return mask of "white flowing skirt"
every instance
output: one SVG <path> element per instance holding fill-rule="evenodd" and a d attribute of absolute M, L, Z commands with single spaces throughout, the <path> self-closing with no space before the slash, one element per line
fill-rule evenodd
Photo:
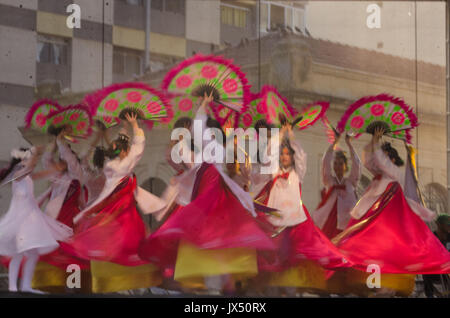
<path fill-rule="evenodd" d="M 34 198 L 27 198 L 21 197 L 22 200 L 12 200 L 9 210 L 6 213 L 0 220 L 0 255 L 5 256 L 12 256 L 32 249 L 36 249 L 40 255 L 47 254 L 57 249 L 59 245 L 58 241 L 63 241 L 72 236 L 73 232 L 71 228 L 57 221 L 40 210 Z"/>

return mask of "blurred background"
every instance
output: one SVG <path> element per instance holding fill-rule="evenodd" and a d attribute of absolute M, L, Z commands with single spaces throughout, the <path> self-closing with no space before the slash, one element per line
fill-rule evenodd
<path fill-rule="evenodd" d="M 0 0 L 0 167 L 9 162 L 11 148 L 42 142 L 23 130 L 25 113 L 36 100 L 42 98 L 56 99 L 62 105 L 77 104 L 88 93 L 113 83 L 138 80 L 158 88 L 165 73 L 178 62 L 197 53 L 222 55 L 233 60 L 245 71 L 255 94 L 265 84 L 273 85 L 299 110 L 311 102 L 322 100 L 330 102 L 328 117 L 335 126 L 347 106 L 363 96 L 387 93 L 404 99 L 415 110 L 421 124 L 414 132 L 413 145 L 418 151 L 417 163 L 420 184 L 427 206 L 441 214 L 448 212 L 447 143 L 446 20 L 446 1 L 278 1 L 250 0 Z M 170 137 L 167 128 L 157 128 L 146 132 L 147 142 L 145 153 L 136 170 L 139 184 L 159 196 L 174 173 L 165 160 L 164 153 Z M 303 187 L 303 201 L 311 212 L 319 203 L 322 184 L 320 178 L 321 158 L 329 145 L 321 122 L 313 127 L 296 134 L 308 155 L 307 175 Z M 80 28 L 69 28 L 66 22 L 72 12 L 66 8 L 73 3 L 79 5 L 81 17 Z M 10 196 L 10 186 L 0 188 L 0 213 L 7 212 Z M 371 175 L 365 169 L 358 188 L 360 194 L 368 185 Z M 358 154 L 369 139 L 364 136 L 354 141 Z M 40 194 L 47 185 L 43 181 L 35 186 L 36 195 Z M 405 154 L 403 143 L 394 142 L 403 159 Z"/>

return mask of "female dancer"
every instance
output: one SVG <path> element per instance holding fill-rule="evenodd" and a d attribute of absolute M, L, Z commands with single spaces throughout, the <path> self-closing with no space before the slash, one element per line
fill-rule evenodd
<path fill-rule="evenodd" d="M 370 290 L 366 287 L 367 270 L 369 266 L 378 268 L 381 273 L 381 291 L 389 290 L 405 296 L 410 294 L 414 287 L 414 274 L 441 274 L 450 273 L 450 254 L 428 228 L 424 221 L 431 221 L 434 217 L 434 213 L 410 199 L 404 196 L 402 188 L 402 173 L 399 167 L 404 163 L 395 149 L 388 142 L 380 146 L 380 141 L 384 132 L 383 128 L 377 128 L 374 133 L 372 140 L 364 149 L 363 162 L 366 168 L 373 173 L 375 177 L 366 192 L 351 212 L 352 217 L 347 229 L 333 239 L 339 249 L 354 263 L 353 267 L 360 271 L 352 270 L 347 271 L 344 278 L 347 285 L 355 291 L 367 294 Z"/>
<path fill-rule="evenodd" d="M 338 142 L 340 137 L 337 136 L 334 143 L 327 150 L 322 161 L 322 179 L 327 190 L 317 210 L 311 215 L 316 224 L 328 238 L 332 238 L 341 232 L 345 229 L 350 219 L 350 212 L 357 202 L 355 190 L 361 174 L 360 161 L 350 141 L 350 137 L 346 135 L 345 140 L 350 150 L 352 163 L 349 177 L 343 177 L 348 170 L 347 158 L 343 151 L 334 151 Z M 331 163 L 334 152 L 333 168 L 335 176 L 332 175 L 331 168 Z"/>
<path fill-rule="evenodd" d="M 296 287 L 308 290 L 325 290 L 325 272 L 321 266 L 332 268 L 349 266 L 344 257 L 326 237 L 314 224 L 306 208 L 302 202 L 301 195 L 302 181 L 306 172 L 306 154 L 294 136 L 291 125 L 287 124 L 282 127 L 279 135 L 271 136 L 271 138 L 280 138 L 281 142 L 280 167 L 276 173 L 268 176 L 269 180 L 254 200 L 280 211 L 281 217 L 260 215 L 261 219 L 268 224 L 272 231 L 273 240 L 277 247 L 276 251 L 263 252 L 259 253 L 258 264 L 260 270 L 265 273 L 261 275 L 261 281 L 270 286 L 285 287 Z"/>
<path fill-rule="evenodd" d="M 253 202 L 250 196 L 223 172 L 221 164 L 207 155 L 206 150 L 212 148 L 220 152 L 223 143 L 219 140 L 212 140 L 204 149 L 203 157 L 204 161 L 182 175 L 179 180 L 179 188 L 178 201 L 183 207 L 169 217 L 163 225 L 145 240 L 141 247 L 140 256 L 162 267 L 175 266 L 174 279 L 189 287 L 196 288 L 205 288 L 215 292 L 234 289 L 234 278 L 253 276 L 257 274 L 256 251 L 274 248 L 270 238 L 259 228 L 252 215 L 254 215 Z M 220 128 L 218 123 L 207 117 L 205 109 L 207 104 L 211 102 L 213 98 L 205 95 L 195 119 L 202 122 L 202 132 L 208 127 Z M 221 161 L 223 157 L 223 152 L 215 155 Z"/>
<path fill-rule="evenodd" d="M 64 139 L 66 132 L 63 128 L 58 134 L 54 142 L 44 154 L 42 158 L 44 168 L 53 168 L 60 172 L 51 177 L 52 186 L 39 198 L 40 206 L 44 203 L 47 198 L 49 200 L 45 208 L 45 213 L 53 217 L 59 221 L 73 228 L 73 219 L 80 211 L 80 205 L 84 205 L 84 198 L 82 194 L 82 190 L 80 181 L 83 177 L 80 161 L 76 155 L 67 144 Z M 52 158 L 57 146 L 59 154 L 59 161 L 55 162 Z"/>
<path fill-rule="evenodd" d="M 145 238 L 145 226 L 136 208 L 136 203 L 149 209 L 158 210 L 165 206 L 162 201 L 141 189 L 137 187 L 136 178 L 131 172 L 142 157 L 145 146 L 145 137 L 144 132 L 138 125 L 136 116 L 127 114 L 126 118 L 133 128 L 134 136 L 131 146 L 128 136 L 122 133 L 119 138 L 113 141 L 111 147 L 105 152 L 105 156 L 111 160 L 106 161 L 103 170 L 106 177 L 105 185 L 98 198 L 91 203 L 74 219 L 75 225 L 74 236 L 67 242 L 62 244 L 61 249 L 74 256 L 91 261 L 92 292 L 110 292 L 154 286 L 160 284 L 160 277 L 159 272 L 155 267 L 140 259 L 137 253 L 138 246 L 141 240 Z"/>
<path fill-rule="evenodd" d="M 25 257 L 21 287 L 21 291 L 38 293 L 42 293 L 31 288 L 31 284 L 35 267 L 39 256 L 50 252 L 58 248 L 59 242 L 66 239 L 72 235 L 72 230 L 67 226 L 55 220 L 42 212 L 39 208 L 33 192 L 33 180 L 44 177 L 53 171 L 45 171 L 38 173 L 32 173 L 38 160 L 40 153 L 37 148 L 12 150 L 12 159 L 8 168 L 3 171 L 0 176 L 2 182 L 6 177 L 13 178 L 12 185 L 12 197 L 9 209 L 0 220 L 0 255 L 11 257 L 9 265 L 9 290 L 16 292 L 19 273 L 22 260 Z"/>
<path fill-rule="evenodd" d="M 85 206 L 87 197 L 85 192 L 83 195 L 83 184 L 85 179 L 85 174 L 80 160 L 70 147 L 65 140 L 65 135 L 71 133 L 70 126 L 68 125 L 54 131 L 57 135 L 54 142 L 44 155 L 42 159 L 44 167 L 52 168 L 57 172 L 50 176 L 51 186 L 40 198 L 40 204 L 49 199 L 45 209 L 45 213 L 50 216 L 72 228 L 74 227 L 73 219 L 80 212 L 82 207 Z M 67 267 L 72 264 L 77 264 L 82 270 L 82 291 L 85 292 L 89 290 L 90 281 L 89 272 L 89 262 L 79 258 L 69 255 L 59 248 L 48 255 L 43 255 L 38 262 L 33 279 L 33 287 L 39 289 L 51 292 L 61 292 L 66 291 Z M 52 157 L 57 148 L 59 156 L 59 161 L 55 162 Z"/>

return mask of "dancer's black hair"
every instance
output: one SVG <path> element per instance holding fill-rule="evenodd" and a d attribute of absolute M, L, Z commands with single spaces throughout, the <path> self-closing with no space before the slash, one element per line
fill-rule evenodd
<path fill-rule="evenodd" d="M 270 129 L 275 127 L 274 125 L 267 123 L 268 122 L 264 119 L 260 119 L 255 123 L 255 127 L 254 127 L 257 133 L 259 134 L 259 129 L 261 128 L 265 128 L 269 131 Z"/>
<path fill-rule="evenodd" d="M 128 151 L 130 147 L 129 142 L 129 137 L 119 133 L 119 137 L 113 141 L 111 146 L 107 150 L 103 147 L 96 147 L 93 158 L 93 162 L 95 167 L 99 168 L 103 168 L 106 157 L 110 159 L 115 159 L 123 151 Z M 113 149 L 113 145 L 116 145 L 115 149 Z"/>
<path fill-rule="evenodd" d="M 0 182 L 2 182 L 11 172 L 15 167 L 18 164 L 22 161 L 22 159 L 13 157 L 6 168 L 0 170 Z M 20 151 L 27 151 L 30 149 L 28 148 L 22 148 L 24 147 L 20 148 Z"/>
<path fill-rule="evenodd" d="M 386 152 L 387 152 L 388 157 L 392 160 L 394 160 L 394 164 L 397 166 L 403 166 L 404 164 L 404 162 L 400 157 L 396 149 L 392 147 L 390 143 L 388 142 L 386 142 L 382 144 L 381 149 Z"/>
<path fill-rule="evenodd" d="M 207 127 L 212 128 L 216 128 L 220 131 L 222 135 L 223 145 L 227 144 L 226 143 L 226 136 L 224 131 L 222 127 L 218 121 L 208 116 L 206 124 Z"/>
<path fill-rule="evenodd" d="M 274 125 L 269 124 L 265 119 L 261 119 L 256 122 L 254 127 L 258 135 L 260 134 L 260 131 L 258 131 L 262 128 L 266 128 L 267 129 L 267 133 L 270 134 L 270 129 L 275 127 L 274 126 Z M 258 163 L 261 163 L 261 160 L 259 150 L 257 153 L 257 157 L 256 159 Z M 270 141 L 271 140 L 267 140 L 268 144 Z M 267 148 L 267 145 L 266 146 Z"/>
<path fill-rule="evenodd" d="M 339 150 L 335 152 L 335 160 L 337 159 L 341 159 L 343 160 L 347 170 L 348 168 L 348 159 L 344 151 L 340 150 Z"/>
<path fill-rule="evenodd" d="M 178 128 L 182 128 L 191 127 L 192 125 L 192 119 L 188 117 L 181 117 L 176 121 L 174 125 L 174 129 Z"/>

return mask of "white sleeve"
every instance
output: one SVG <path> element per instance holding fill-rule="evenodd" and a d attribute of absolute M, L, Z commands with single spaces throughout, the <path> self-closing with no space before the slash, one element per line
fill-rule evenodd
<path fill-rule="evenodd" d="M 57 139 L 57 144 L 59 153 L 61 157 L 64 161 L 66 161 L 69 173 L 74 177 L 79 180 L 82 181 L 83 177 L 83 171 L 81 167 L 81 165 L 76 157 L 65 142 L 59 139 Z"/>
<path fill-rule="evenodd" d="M 208 116 L 204 108 L 205 107 L 199 107 L 199 108 L 194 119 L 194 123 L 193 125 L 195 128 L 195 122 L 197 121 L 201 121 L 201 124 L 202 134 L 204 134 L 207 128 L 207 122 Z M 202 149 L 206 148 L 204 147 L 210 142 L 205 140 L 204 139 L 202 135 L 202 137 Z M 193 129 L 192 127 L 191 131 Z"/>
<path fill-rule="evenodd" d="M 299 142 L 292 136 L 289 137 L 291 146 L 293 148 L 294 152 L 295 170 L 299 178 L 300 183 L 303 183 L 303 180 L 306 173 L 307 163 L 307 155 L 302 148 Z"/>
<path fill-rule="evenodd" d="M 355 188 L 361 176 L 361 162 L 353 146 L 350 143 L 349 147 L 351 156 L 352 163 L 351 172 L 349 178 L 349 180 Z"/>
<path fill-rule="evenodd" d="M 125 158 L 120 161 L 118 165 L 118 169 L 122 171 L 127 170 L 130 174 L 143 155 L 145 147 L 145 136 L 144 131 L 140 128 L 135 128 L 134 133 L 133 141 L 128 154 Z"/>
<path fill-rule="evenodd" d="M 403 185 L 402 174 L 401 169 L 394 164 L 390 159 L 381 149 L 379 145 L 375 145 L 374 157 L 374 161 L 376 165 L 377 168 L 379 169 L 386 175 L 400 183 L 402 185 Z"/>
<path fill-rule="evenodd" d="M 324 184 L 327 188 L 332 186 L 333 184 L 333 179 L 331 171 L 331 165 L 333 154 L 333 145 L 330 145 L 330 146 L 324 155 L 322 161 L 322 180 Z"/>

